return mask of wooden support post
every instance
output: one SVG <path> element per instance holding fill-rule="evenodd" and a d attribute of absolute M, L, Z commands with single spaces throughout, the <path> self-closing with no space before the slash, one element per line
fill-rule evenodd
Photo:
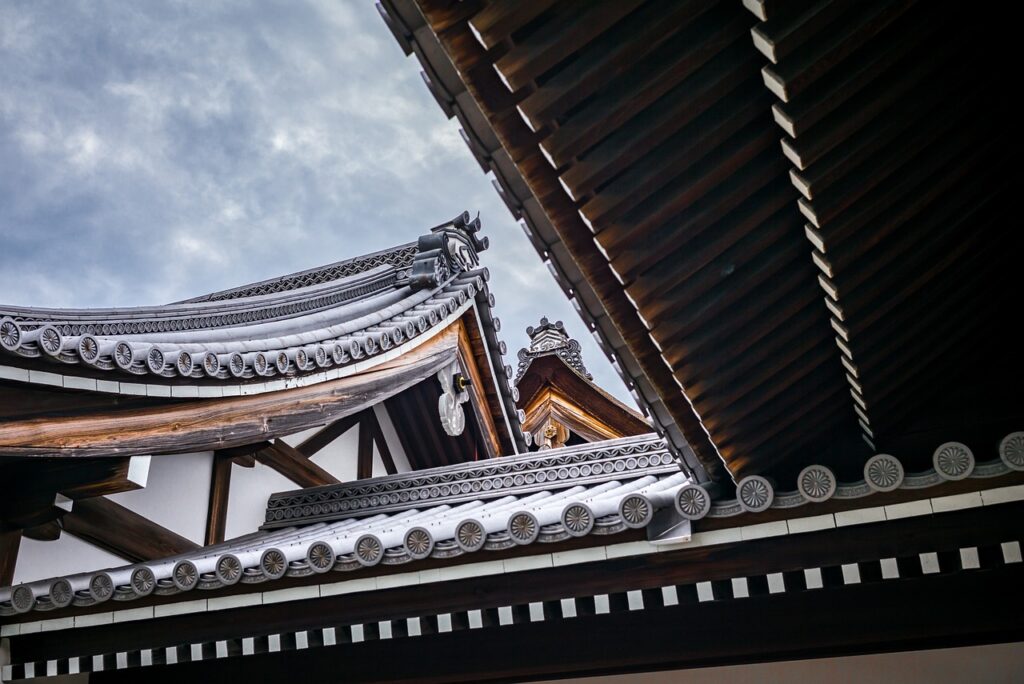
<path fill-rule="evenodd" d="M 367 479 L 372 477 L 373 457 L 374 429 L 365 412 L 364 413 L 359 423 L 358 457 L 357 462 L 357 479 Z"/>
<path fill-rule="evenodd" d="M 21 531 L 0 532 L 0 586 L 7 586 L 12 585 L 21 538 Z"/>
<path fill-rule="evenodd" d="M 256 453 L 256 460 L 272 468 L 297 484 L 303 487 L 310 487 L 331 484 L 337 484 L 341 481 L 313 462 L 303 453 L 280 440 L 275 440 L 270 446 Z"/>
<path fill-rule="evenodd" d="M 61 517 L 61 525 L 64 531 L 128 560 L 134 562 L 157 559 L 197 550 L 199 545 L 114 502 L 102 497 L 76 501 L 73 510 Z"/>
<path fill-rule="evenodd" d="M 208 545 L 224 541 L 228 504 L 231 471 L 233 463 L 233 458 L 215 454 L 213 459 L 208 508 L 207 522 L 204 543 Z"/>

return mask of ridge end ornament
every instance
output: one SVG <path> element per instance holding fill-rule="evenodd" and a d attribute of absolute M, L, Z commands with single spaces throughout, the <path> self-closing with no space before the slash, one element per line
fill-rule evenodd
<path fill-rule="evenodd" d="M 518 384 L 535 358 L 554 355 L 558 357 L 573 370 L 588 381 L 592 381 L 593 377 L 583 362 L 581 345 L 577 340 L 569 336 L 562 321 L 551 322 L 546 316 L 541 318 L 538 326 L 528 326 L 526 332 L 530 339 L 529 348 L 522 348 L 517 351 L 518 366 L 512 385 Z"/>
<path fill-rule="evenodd" d="M 458 371 L 458 365 L 454 363 L 438 371 L 437 377 L 442 389 L 442 393 L 438 399 L 438 410 L 441 423 L 446 434 L 453 437 L 461 435 L 465 428 L 465 413 L 462 405 L 469 400 L 469 394 L 466 388 L 468 382 L 463 374 Z"/>
<path fill-rule="evenodd" d="M 464 212 L 450 221 L 431 229 L 430 234 L 418 237 L 417 250 L 412 266 L 409 282 L 414 289 L 435 288 L 459 272 L 471 271 L 479 266 L 479 258 L 478 253 L 487 249 L 489 245 L 489 239 L 478 235 L 481 226 L 479 218 L 471 219 L 468 210 Z"/>

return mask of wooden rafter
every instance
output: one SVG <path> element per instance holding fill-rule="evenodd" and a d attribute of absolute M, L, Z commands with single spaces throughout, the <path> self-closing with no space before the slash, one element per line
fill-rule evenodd
<path fill-rule="evenodd" d="M 359 423 L 359 433 L 357 459 L 357 479 L 367 479 L 372 477 L 374 435 L 372 426 L 368 423 L 365 411 Z"/>
<path fill-rule="evenodd" d="M 61 517 L 61 525 L 65 532 L 73 535 L 130 561 L 152 560 L 180 554 L 200 549 L 199 545 L 114 502 L 101 496 L 76 502 L 73 510 Z"/>
<path fill-rule="evenodd" d="M 300 452 L 308 457 L 317 453 L 358 423 L 365 412 L 348 415 L 326 426 L 295 447 Z"/>
<path fill-rule="evenodd" d="M 303 487 L 310 487 L 328 484 L 339 484 L 339 480 L 327 471 L 315 463 L 297 449 L 280 440 L 275 440 L 270 446 L 256 453 L 256 460 L 272 468 L 292 481 Z"/>
<path fill-rule="evenodd" d="M 24 537 L 38 541 L 54 541 L 59 540 L 62 530 L 58 521 L 56 518 L 35 526 L 23 529 L 22 533 Z"/>
<path fill-rule="evenodd" d="M 228 509 L 229 492 L 231 472 L 233 461 L 230 457 L 215 455 L 213 460 L 205 538 L 205 545 L 215 544 L 224 541 Z"/>

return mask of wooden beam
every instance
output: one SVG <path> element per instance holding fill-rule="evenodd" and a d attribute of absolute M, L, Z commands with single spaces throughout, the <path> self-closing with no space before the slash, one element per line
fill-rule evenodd
<path fill-rule="evenodd" d="M 17 530 L 6 532 L 0 532 L 0 586 L 10 586 L 13 582 L 14 575 L 21 538 L 21 531 Z"/>
<path fill-rule="evenodd" d="M 252 468 L 255 464 L 255 453 L 260 450 L 270 446 L 270 442 L 266 441 L 261 441 L 256 443 L 223 449 L 214 451 L 216 456 L 222 456 L 230 459 L 235 463 L 243 467 Z"/>
<path fill-rule="evenodd" d="M 59 492 L 71 499 L 81 499 L 143 488 L 147 482 L 150 456 L 137 456 L 120 458 L 70 460 L 53 458 L 21 460 L 8 464 L 0 470 L 0 498 L 5 509 L 14 508 L 16 500 L 25 500 L 42 497 L 52 500 L 55 493 Z"/>
<path fill-rule="evenodd" d="M 390 475 L 397 474 L 398 470 L 394 462 L 392 454 L 388 445 L 375 411 L 371 409 L 367 413 L 366 419 L 372 430 L 373 438 L 386 471 Z"/>
<path fill-rule="evenodd" d="M 270 467 L 302 487 L 310 487 L 331 484 L 337 484 L 341 481 L 313 462 L 301 452 L 280 440 L 275 440 L 269 447 L 256 453 L 256 459 L 261 463 Z"/>
<path fill-rule="evenodd" d="M 220 449 L 248 444 L 258 440 L 290 434 L 358 412 L 429 377 L 451 363 L 456 354 L 457 332 L 451 327 L 401 357 L 388 361 L 360 374 L 308 386 L 256 395 L 183 402 L 177 405 L 68 417 L 9 421 L 0 424 L 0 456 L 49 457 L 55 456 L 70 457 L 184 453 Z"/>
<path fill-rule="evenodd" d="M 204 543 L 208 545 L 224 541 L 227 516 L 231 470 L 233 463 L 232 458 L 215 454 L 212 465 L 212 472 L 208 505 L 207 522 Z"/>
<path fill-rule="evenodd" d="M 197 550 L 199 545 L 106 498 L 100 497 L 77 501 L 73 510 L 61 517 L 61 525 L 64 531 L 132 562 L 163 558 Z"/>
<path fill-rule="evenodd" d="M 359 430 L 357 468 L 357 479 L 367 479 L 372 477 L 373 461 L 373 429 L 367 420 L 365 411 L 359 423 Z"/>
<path fill-rule="evenodd" d="M 23 529 L 22 533 L 24 537 L 38 541 L 55 541 L 59 539 L 62 531 L 57 519 L 54 519 L 30 528 Z"/>
<path fill-rule="evenodd" d="M 296 446 L 297 450 L 308 457 L 318 452 L 350 429 L 360 421 L 366 411 L 346 416 L 328 425 Z"/>

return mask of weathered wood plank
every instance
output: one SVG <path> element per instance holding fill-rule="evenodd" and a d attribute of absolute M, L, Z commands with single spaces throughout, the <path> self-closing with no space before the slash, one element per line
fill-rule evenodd
<path fill-rule="evenodd" d="M 0 456 L 99 456 L 179 453 L 227 448 L 292 433 L 358 412 L 429 377 L 454 359 L 457 336 L 454 330 L 448 330 L 403 356 L 361 374 L 310 386 L 258 395 L 182 403 L 174 406 L 103 414 L 17 421 L 0 424 Z"/>

